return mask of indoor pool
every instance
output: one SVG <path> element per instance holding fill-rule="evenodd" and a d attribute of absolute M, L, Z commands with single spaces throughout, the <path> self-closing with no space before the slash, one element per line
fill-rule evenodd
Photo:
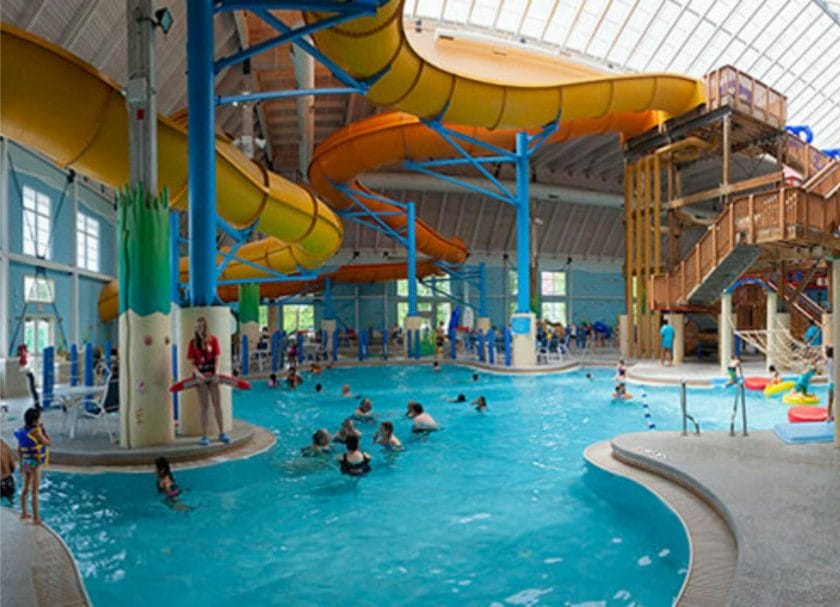
<path fill-rule="evenodd" d="M 45 475 L 42 493 L 46 521 L 68 542 L 95 605 L 352 605 L 671 605 L 682 585 L 688 562 L 687 540 L 677 519 L 667 507 L 638 486 L 587 468 L 581 454 L 587 445 L 622 433 L 648 430 L 640 401 L 611 403 L 612 370 L 579 371 L 535 377 L 505 377 L 482 373 L 477 383 L 468 369 L 396 366 L 331 370 L 310 378 L 295 392 L 267 389 L 262 381 L 236 397 L 235 416 L 270 428 L 278 437 L 276 448 L 250 459 L 206 468 L 174 471 L 189 511 L 170 510 L 156 495 L 153 474 Z M 373 455 L 371 474 L 361 478 L 342 477 L 333 461 L 298 456 L 319 426 L 335 431 L 358 401 L 338 396 L 342 383 L 373 400 L 375 414 L 393 421 L 406 450 L 394 454 L 370 443 L 374 424 L 360 424 L 363 448 Z M 728 428 L 734 391 L 691 390 L 689 405 L 705 430 Z M 679 429 L 679 392 L 675 387 L 646 390 L 653 422 L 661 429 Z M 750 428 L 768 428 L 785 418 L 786 406 L 751 395 L 748 401 Z M 445 429 L 428 436 L 413 436 L 404 413 L 408 399 L 418 399 Z M 487 396 L 489 411 L 482 415 L 466 404 L 446 402 L 461 392 L 471 401 L 480 394 Z M 316 380 L 325 386 L 322 395 L 313 392 Z M 642 388 L 630 385 L 630 391 L 640 396 Z"/>

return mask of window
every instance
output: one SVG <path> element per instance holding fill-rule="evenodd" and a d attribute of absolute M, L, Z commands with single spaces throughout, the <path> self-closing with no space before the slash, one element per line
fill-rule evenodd
<path fill-rule="evenodd" d="M 419 281 L 417 281 L 417 297 L 432 297 L 433 293 L 432 289 Z M 402 279 L 397 281 L 397 295 L 401 297 L 408 297 L 408 279 Z"/>
<path fill-rule="evenodd" d="M 53 343 L 53 337 L 54 319 L 50 316 L 27 316 L 24 321 L 24 340 L 29 351 L 34 355 L 39 355 L 45 348 Z"/>
<path fill-rule="evenodd" d="M 51 303 L 55 301 L 55 285 L 54 280 L 35 276 L 24 276 L 24 301 L 35 303 Z"/>
<path fill-rule="evenodd" d="M 549 272 L 545 271 L 541 273 L 541 294 L 544 296 L 566 296 L 566 272 Z"/>
<path fill-rule="evenodd" d="M 451 315 L 452 307 L 450 302 L 439 302 L 437 306 L 437 316 L 435 325 L 437 326 L 440 322 L 443 322 L 445 327 L 448 329 L 449 324 Z"/>
<path fill-rule="evenodd" d="M 518 276 L 516 270 L 508 270 L 508 293 L 511 295 L 516 295 L 518 292 Z"/>
<path fill-rule="evenodd" d="M 310 304 L 292 304 L 283 306 L 283 328 L 285 332 L 298 331 L 310 331 L 314 330 L 314 306 Z"/>
<path fill-rule="evenodd" d="M 100 225 L 98 220 L 82 212 L 78 212 L 77 217 L 77 266 L 81 268 L 96 272 L 99 272 L 99 254 L 100 232 Z"/>
<path fill-rule="evenodd" d="M 50 233 L 51 229 L 51 202 L 49 197 L 42 193 L 36 191 L 30 187 L 24 185 L 23 190 L 23 254 L 47 259 L 51 259 Z"/>
<path fill-rule="evenodd" d="M 261 329 L 269 325 L 269 311 L 267 305 L 259 305 L 259 318 L 258 322 Z"/>
<path fill-rule="evenodd" d="M 421 328 L 430 328 L 430 323 L 432 310 L 432 306 L 431 302 L 418 302 L 417 307 L 417 314 L 421 319 Z M 405 325 L 405 319 L 408 315 L 408 302 L 397 302 L 397 324 L 402 327 Z"/>
<path fill-rule="evenodd" d="M 541 310 L 541 319 L 554 323 L 561 323 L 565 326 L 567 324 L 566 307 L 567 306 L 566 302 L 543 302 Z"/>

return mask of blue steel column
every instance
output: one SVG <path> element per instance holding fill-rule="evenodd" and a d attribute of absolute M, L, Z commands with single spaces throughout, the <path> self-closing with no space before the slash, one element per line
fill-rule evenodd
<path fill-rule="evenodd" d="M 216 288 L 216 190 L 214 129 L 215 125 L 214 86 L 214 40 L 213 3 L 209 0 L 190 0 L 187 4 L 187 72 L 189 123 L 188 137 L 189 201 L 189 223 L 190 241 L 189 245 L 191 304 L 195 306 L 208 306 L 214 304 Z"/>
<path fill-rule="evenodd" d="M 479 316 L 485 318 L 488 316 L 487 307 L 487 274 L 485 262 L 481 262 L 479 267 L 480 277 L 480 293 L 479 312 Z"/>
<path fill-rule="evenodd" d="M 325 288 L 324 303 L 325 307 L 324 312 L 324 320 L 333 320 L 334 318 L 333 310 L 332 291 L 332 279 L 328 276 L 325 281 Z"/>
<path fill-rule="evenodd" d="M 530 309 L 530 249 L 529 176 L 528 140 L 526 132 L 518 132 L 516 138 L 516 190 L 517 276 L 518 293 L 517 302 L 517 313 L 527 313 Z"/>
<path fill-rule="evenodd" d="M 407 220 L 406 233 L 408 255 L 407 266 L 408 292 L 408 316 L 412 317 L 417 316 L 417 288 L 416 265 L 416 247 L 415 224 L 415 206 L 412 201 L 407 204 Z"/>

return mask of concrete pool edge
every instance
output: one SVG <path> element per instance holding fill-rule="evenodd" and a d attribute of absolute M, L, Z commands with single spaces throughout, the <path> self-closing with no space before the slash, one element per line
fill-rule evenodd
<path fill-rule="evenodd" d="M 615 444 L 609 441 L 603 441 L 589 446 L 582 454 L 588 463 L 602 470 L 631 480 L 644 487 L 662 501 L 679 519 L 685 531 L 689 547 L 689 564 L 684 583 L 674 604 L 685 607 L 696 605 L 727 605 L 734 584 L 737 556 L 737 544 L 730 524 L 714 505 L 697 492 L 693 484 L 670 477 L 665 470 L 652 465 L 640 458 L 630 457 L 623 458 L 617 452 Z"/>
<path fill-rule="evenodd" d="M 41 606 L 61 605 L 65 607 L 79 607 L 92 605 L 77 563 L 69 548 L 59 534 L 45 524 L 38 526 L 22 522 L 15 511 L 4 507 L 0 511 L 4 539 L 2 543 L 2 567 L 3 607 L 11 607 L 36 605 Z M 15 548 L 15 554 L 10 553 Z"/>

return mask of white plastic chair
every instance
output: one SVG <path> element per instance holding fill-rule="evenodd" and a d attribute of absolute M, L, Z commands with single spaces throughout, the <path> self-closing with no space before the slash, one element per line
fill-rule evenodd
<path fill-rule="evenodd" d="M 109 392 L 112 387 L 110 382 L 112 371 L 109 364 L 104 363 L 100 363 L 95 370 L 96 385 L 101 385 L 105 387 L 95 403 L 81 404 L 78 407 L 78 413 L 74 420 L 74 427 L 80 420 L 85 420 L 96 422 L 108 435 L 111 443 L 116 443 L 116 433 L 111 427 L 111 420 L 116 418 L 117 414 L 111 414 L 107 412 L 105 405 Z"/>

